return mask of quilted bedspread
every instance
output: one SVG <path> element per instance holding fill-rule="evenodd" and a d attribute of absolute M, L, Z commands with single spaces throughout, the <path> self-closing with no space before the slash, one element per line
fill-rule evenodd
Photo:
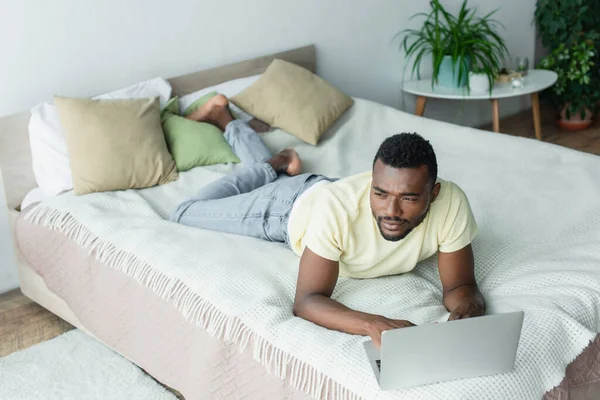
<path fill-rule="evenodd" d="M 330 331 L 291 315 L 298 259 L 285 245 L 186 227 L 164 220 L 177 204 L 208 183 L 241 166 L 204 167 L 183 173 L 178 181 L 155 188 L 78 196 L 68 194 L 56 197 L 30 210 L 25 218 L 64 233 L 104 263 L 132 277 L 162 297 L 173 300 L 188 321 L 203 326 L 211 335 L 254 348 L 254 358 L 276 375 L 317 398 L 357 398 L 376 399 L 463 398 L 516 399 L 539 398 L 562 380 L 567 364 L 581 352 L 600 329 L 600 161 L 598 157 L 527 139 L 515 138 L 424 119 L 357 98 L 355 105 L 336 123 L 317 147 L 306 145 L 281 130 L 265 136 L 266 144 L 274 151 L 290 146 L 298 149 L 307 171 L 342 177 L 370 169 L 377 147 L 386 136 L 403 131 L 417 131 L 431 141 L 437 153 L 441 178 L 456 182 L 467 193 L 481 232 L 473 243 L 476 260 L 476 275 L 490 314 L 524 309 L 525 319 L 514 371 L 507 374 L 454 381 L 397 391 L 380 392 L 361 345 L 365 338 Z M 404 275 L 368 280 L 340 279 L 333 297 L 350 307 L 422 324 L 446 320 L 449 314 L 442 304 L 441 287 L 434 257 L 421 263 L 413 272 Z"/>

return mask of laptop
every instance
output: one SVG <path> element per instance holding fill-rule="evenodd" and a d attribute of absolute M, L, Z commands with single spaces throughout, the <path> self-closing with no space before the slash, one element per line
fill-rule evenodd
<path fill-rule="evenodd" d="M 513 370 L 524 316 L 524 311 L 510 313 L 491 315 L 391 330 L 382 332 L 381 352 L 370 340 L 364 343 L 366 352 L 376 378 L 382 390 L 391 390 L 458 379 L 505 373 Z"/>

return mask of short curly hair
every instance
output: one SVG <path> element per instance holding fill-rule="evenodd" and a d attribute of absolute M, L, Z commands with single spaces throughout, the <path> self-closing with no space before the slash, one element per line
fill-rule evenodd
<path fill-rule="evenodd" d="M 377 160 L 381 160 L 383 164 L 395 168 L 417 168 L 423 165 L 427 166 L 430 179 L 431 182 L 435 183 L 437 178 L 438 169 L 436 157 L 434 150 L 430 143 L 417 133 L 400 133 L 387 138 L 380 146 L 376 154 L 373 164 L 373 167 Z"/>

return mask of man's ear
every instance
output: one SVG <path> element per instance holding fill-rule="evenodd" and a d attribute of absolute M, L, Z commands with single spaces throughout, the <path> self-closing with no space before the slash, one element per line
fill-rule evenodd
<path fill-rule="evenodd" d="M 432 191 L 432 195 L 431 200 L 430 202 L 434 202 L 439 194 L 441 187 L 441 185 L 438 181 L 433 187 Z"/>

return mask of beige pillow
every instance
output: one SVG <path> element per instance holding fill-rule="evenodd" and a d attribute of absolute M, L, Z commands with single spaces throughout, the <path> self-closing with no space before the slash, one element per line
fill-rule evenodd
<path fill-rule="evenodd" d="M 61 122 L 66 134 L 66 141 L 75 193 L 78 194 L 148 187 L 176 180 L 178 176 L 174 160 L 169 152 L 161 126 L 159 98 L 116 100 L 101 100 L 55 97 L 55 102 Z"/>
<path fill-rule="evenodd" d="M 247 112 L 274 127 L 280 128 L 308 143 L 316 145 L 322 135 L 353 103 L 352 99 L 339 91 L 327 82 L 306 69 L 291 63 L 281 60 L 274 60 L 259 80 L 239 94 L 231 98 L 232 102 Z"/>

